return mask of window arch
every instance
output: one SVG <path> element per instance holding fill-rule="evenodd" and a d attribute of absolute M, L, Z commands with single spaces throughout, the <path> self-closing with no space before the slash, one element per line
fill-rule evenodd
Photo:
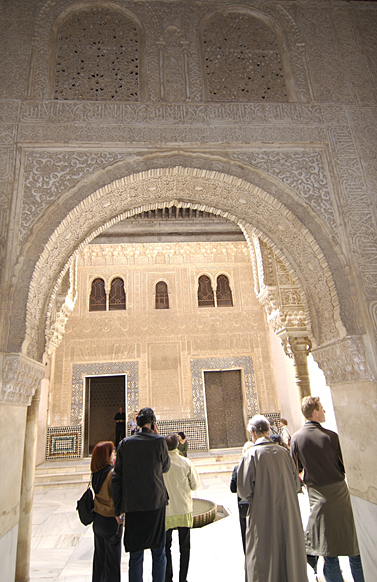
<path fill-rule="evenodd" d="M 70 14 L 62 23 L 57 34 L 56 62 L 54 70 L 54 82 L 53 99 L 88 100 L 108 100 L 139 101 L 139 29 L 135 22 L 119 11 L 101 7 L 88 7 Z"/>
<path fill-rule="evenodd" d="M 217 278 L 216 299 L 218 307 L 225 306 L 233 306 L 232 293 L 229 284 L 228 278 L 224 275 L 219 275 Z"/>
<path fill-rule="evenodd" d="M 114 278 L 111 283 L 109 298 L 109 310 L 122 310 L 126 309 L 126 296 L 124 288 L 124 282 L 122 278 Z"/>
<path fill-rule="evenodd" d="M 89 303 L 89 311 L 106 311 L 106 297 L 105 284 L 103 278 L 96 278 L 92 283 L 90 298 Z"/>
<path fill-rule="evenodd" d="M 169 304 L 168 287 L 165 281 L 160 281 L 156 284 L 155 299 L 155 308 L 158 309 L 169 309 Z"/>
<path fill-rule="evenodd" d="M 198 307 L 215 307 L 214 297 L 214 293 L 212 287 L 210 277 L 203 275 L 199 277 L 198 286 Z"/>
<path fill-rule="evenodd" d="M 237 101 L 246 102 L 257 101 L 288 102 L 288 93 L 283 74 L 283 66 L 278 43 L 273 29 L 262 20 L 252 15 L 239 12 L 222 12 L 216 14 L 206 22 L 202 32 L 202 42 L 204 58 L 204 71 L 207 84 L 207 96 L 210 101 Z"/>

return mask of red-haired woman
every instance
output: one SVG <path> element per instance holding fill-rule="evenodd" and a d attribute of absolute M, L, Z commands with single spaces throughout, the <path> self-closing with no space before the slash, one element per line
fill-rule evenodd
<path fill-rule="evenodd" d="M 121 519 L 115 517 L 112 495 L 112 478 L 114 454 L 114 443 L 110 441 L 99 442 L 94 448 L 91 461 L 92 485 L 95 494 L 94 501 L 94 519 L 93 523 L 94 539 L 94 552 L 93 561 L 92 582 L 120 582 L 121 576 L 121 543 L 123 528 Z"/>

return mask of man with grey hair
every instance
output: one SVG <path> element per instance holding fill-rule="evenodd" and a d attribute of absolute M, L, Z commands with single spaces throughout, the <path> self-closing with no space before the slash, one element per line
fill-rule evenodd
<path fill-rule="evenodd" d="M 295 466 L 287 450 L 279 445 L 272 442 L 269 437 L 270 425 L 268 419 L 261 415 L 256 415 L 247 424 L 254 446 L 247 450 L 241 459 L 237 475 L 238 495 L 249 502 L 249 508 L 247 516 L 246 547 L 245 561 L 246 579 L 249 582 L 307 582 L 307 566 L 303 531 L 297 494 L 300 490 L 300 483 Z"/>

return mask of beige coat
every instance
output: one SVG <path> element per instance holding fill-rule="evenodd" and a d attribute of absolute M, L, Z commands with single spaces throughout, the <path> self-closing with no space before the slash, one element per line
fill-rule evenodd
<path fill-rule="evenodd" d="M 182 515 L 192 513 L 193 509 L 193 505 L 191 492 L 200 486 L 200 478 L 192 462 L 187 458 L 180 455 L 178 449 L 169 452 L 171 463 L 169 471 L 163 475 L 164 480 L 169 496 L 169 503 L 166 509 L 166 516 Z"/>
<path fill-rule="evenodd" d="M 247 575 L 247 582 L 307 582 L 307 565 L 303 530 L 297 495 L 300 485 L 296 469 L 288 451 L 267 438 L 261 438 L 245 453 L 240 462 L 237 475 L 238 495 L 250 503 L 247 517 L 245 566 Z"/>

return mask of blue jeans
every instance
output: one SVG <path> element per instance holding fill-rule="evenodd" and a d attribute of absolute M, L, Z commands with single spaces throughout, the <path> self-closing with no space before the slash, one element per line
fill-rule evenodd
<path fill-rule="evenodd" d="M 326 582 L 343 582 L 343 577 L 340 569 L 338 557 L 324 557 L 324 574 Z M 354 582 L 365 582 L 362 567 L 360 556 L 355 556 L 349 557 L 350 566 Z"/>
<path fill-rule="evenodd" d="M 165 582 L 166 563 L 165 546 L 165 535 L 161 548 L 151 548 L 152 558 L 152 578 L 153 582 Z M 129 569 L 129 582 L 143 582 L 143 570 L 144 550 L 130 552 Z"/>

